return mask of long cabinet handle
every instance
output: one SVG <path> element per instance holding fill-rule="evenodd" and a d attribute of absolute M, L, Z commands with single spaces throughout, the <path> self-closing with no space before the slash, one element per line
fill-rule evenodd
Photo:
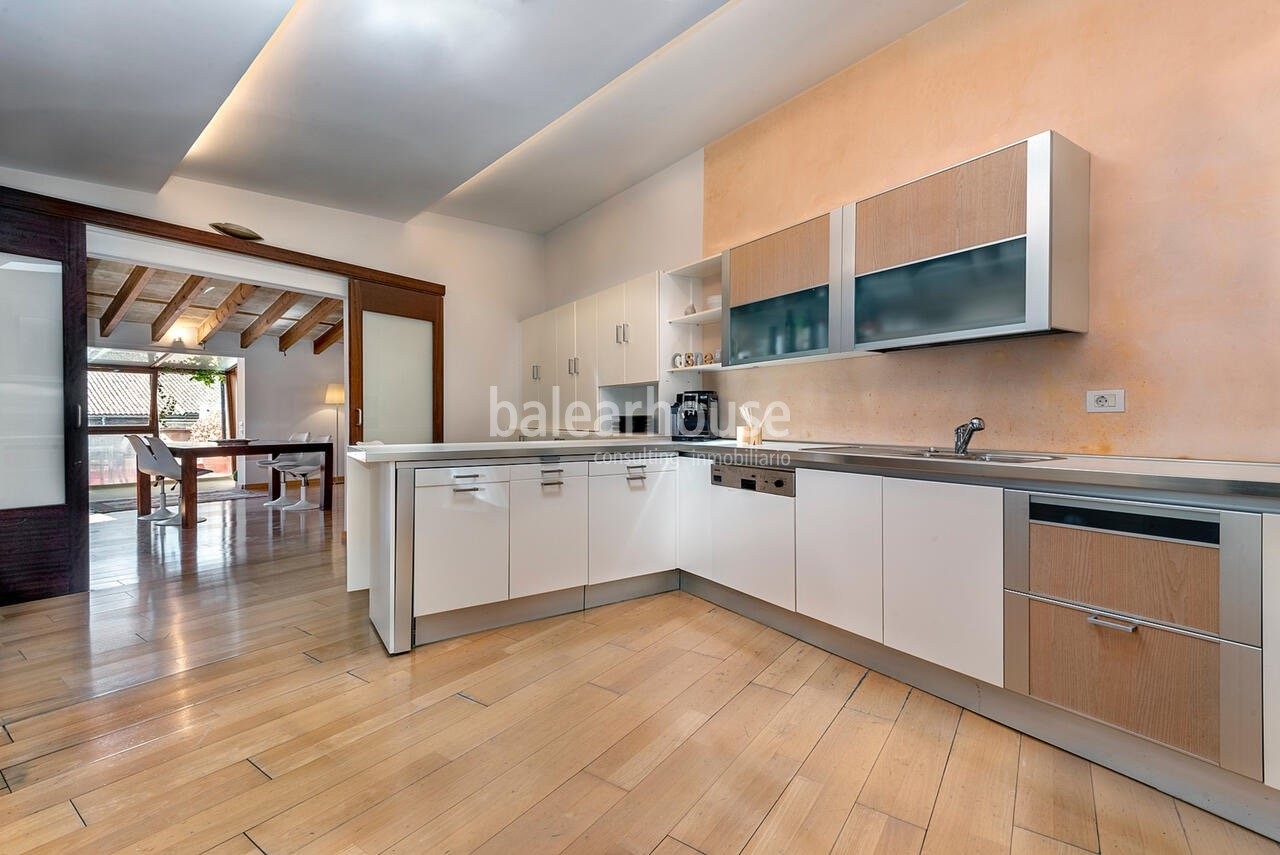
<path fill-rule="evenodd" d="M 622 343 L 622 325 L 618 323 L 615 327 L 615 343 L 620 344 Z"/>
<path fill-rule="evenodd" d="M 363 426 L 363 413 L 362 408 L 355 408 L 356 416 L 356 426 Z"/>
<path fill-rule="evenodd" d="M 627 475 L 625 480 L 630 481 L 643 481 L 647 480 L 647 475 L 643 474 L 636 474 L 632 475 Z"/>
<path fill-rule="evenodd" d="M 459 474 L 454 474 L 451 476 L 455 479 L 477 479 L 482 476 L 478 473 L 461 473 Z"/>
<path fill-rule="evenodd" d="M 629 323 L 623 323 L 622 326 L 622 339 L 624 343 L 629 343 Z"/>
<path fill-rule="evenodd" d="M 564 484 L 564 480 L 556 480 L 552 481 L 543 481 L 539 484 L 544 487 L 559 486 Z"/>
<path fill-rule="evenodd" d="M 452 491 L 455 493 L 467 493 L 478 492 L 482 490 L 482 488 L 478 486 L 470 486 L 468 487 L 454 487 Z"/>
<path fill-rule="evenodd" d="M 647 469 L 647 464 L 627 464 L 625 468 L 628 470 L 643 470 Z"/>
<path fill-rule="evenodd" d="M 1127 633 L 1134 633 L 1138 627 L 1138 624 L 1117 620 L 1110 620 L 1098 614 L 1090 614 L 1086 619 L 1087 622 L 1093 625 Z"/>
<path fill-rule="evenodd" d="M 562 474 L 565 470 L 562 468 L 549 468 L 545 469 L 541 469 L 540 474 L 544 476 L 558 474 Z"/>
<path fill-rule="evenodd" d="M 573 369 L 572 373 L 575 375 L 580 375 L 579 358 L 575 356 L 572 361 L 573 363 Z"/>

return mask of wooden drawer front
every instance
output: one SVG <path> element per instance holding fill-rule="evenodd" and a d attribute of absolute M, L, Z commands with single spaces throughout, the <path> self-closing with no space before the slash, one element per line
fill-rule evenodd
<path fill-rule="evenodd" d="M 1027 144 L 1021 143 L 859 202 L 856 207 L 854 273 L 862 274 L 1025 234 L 1026 228 Z"/>
<path fill-rule="evenodd" d="M 1220 644 L 1143 625 L 1129 632 L 1089 624 L 1090 613 L 1033 600 L 1029 604 L 1028 686 L 1030 695 L 1183 750 L 1217 764 L 1220 754 Z"/>
<path fill-rule="evenodd" d="M 1220 604 L 1220 550 L 1213 547 L 1032 522 L 1029 531 L 1029 587 L 1031 592 L 1137 615 L 1157 622 L 1177 624 L 1212 634 L 1219 634 Z"/>
<path fill-rule="evenodd" d="M 801 290 L 830 282 L 830 215 L 824 215 L 730 250 L 729 256 L 730 306 L 736 306 Z"/>
<path fill-rule="evenodd" d="M 509 481 L 509 466 L 470 466 L 468 467 L 454 467 L 430 469 L 424 468 L 415 470 L 415 487 L 429 487 L 451 485 L 464 485 L 482 483 L 496 483 Z"/>

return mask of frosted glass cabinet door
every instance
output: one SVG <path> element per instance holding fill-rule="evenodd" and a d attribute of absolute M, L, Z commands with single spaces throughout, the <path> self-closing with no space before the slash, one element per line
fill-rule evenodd
<path fill-rule="evenodd" d="M 428 443 L 433 441 L 433 375 L 434 323 L 429 321 L 369 311 L 363 313 L 364 349 L 363 374 L 364 386 L 363 417 L 364 439 L 381 441 L 388 444 L 407 443 Z"/>
<path fill-rule="evenodd" d="M 8 509 L 63 505 L 66 501 L 64 429 L 63 318 L 63 266 L 58 262 L 0 253 L 0 412 L 5 414 L 0 423 L 0 509 Z"/>

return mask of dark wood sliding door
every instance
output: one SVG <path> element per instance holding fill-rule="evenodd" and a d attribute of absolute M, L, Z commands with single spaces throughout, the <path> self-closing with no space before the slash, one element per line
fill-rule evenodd
<path fill-rule="evenodd" d="M 0 605 L 88 590 L 87 341 L 85 270 L 85 228 L 82 222 L 0 205 Z"/>
<path fill-rule="evenodd" d="M 443 288 L 436 291 L 350 280 L 347 325 L 350 443 L 376 440 L 388 443 L 443 442 Z"/>

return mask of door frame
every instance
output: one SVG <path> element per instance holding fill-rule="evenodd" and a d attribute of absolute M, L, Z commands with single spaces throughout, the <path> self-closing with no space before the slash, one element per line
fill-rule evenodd
<path fill-rule="evenodd" d="M 346 334 L 348 369 L 348 441 L 351 446 L 363 440 L 363 311 L 369 311 L 433 322 L 432 443 L 444 442 L 444 312 L 442 296 L 359 279 L 351 279 L 348 286 Z"/>
<path fill-rule="evenodd" d="M 56 261 L 62 265 L 62 332 L 64 475 L 64 504 L 0 510 L 0 604 L 88 591 L 89 578 L 88 529 L 87 329 L 85 223 L 58 216 L 0 205 L 0 246 L 5 252 Z"/>

